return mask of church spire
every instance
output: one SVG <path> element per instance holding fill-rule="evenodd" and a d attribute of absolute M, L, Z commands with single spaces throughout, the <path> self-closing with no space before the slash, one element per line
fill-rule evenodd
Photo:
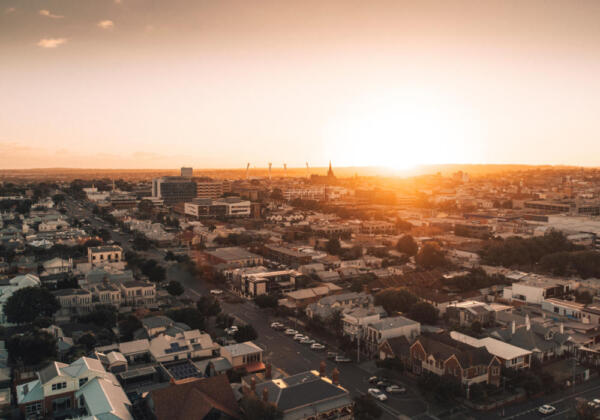
<path fill-rule="evenodd" d="M 329 162 L 329 167 L 327 175 L 329 177 L 334 177 L 334 176 L 332 168 L 331 159 Z"/>

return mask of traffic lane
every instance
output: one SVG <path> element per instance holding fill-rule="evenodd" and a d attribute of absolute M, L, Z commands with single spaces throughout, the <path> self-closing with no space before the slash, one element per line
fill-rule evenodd
<path fill-rule="evenodd" d="M 595 378 L 583 384 L 578 385 L 575 390 L 571 389 L 564 391 L 560 391 L 549 396 L 545 396 L 534 399 L 530 399 L 522 403 L 507 406 L 489 413 L 473 412 L 473 417 L 477 419 L 484 419 L 495 418 L 510 419 L 539 418 L 538 408 L 546 403 L 553 406 L 558 410 L 551 416 L 545 416 L 545 418 L 560 418 L 564 416 L 568 417 L 569 412 L 573 411 L 576 397 L 590 400 L 596 398 L 600 395 L 600 378 Z"/>

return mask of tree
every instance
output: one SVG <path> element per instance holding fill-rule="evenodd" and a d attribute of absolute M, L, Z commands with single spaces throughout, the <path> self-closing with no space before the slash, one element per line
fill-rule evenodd
<path fill-rule="evenodd" d="M 404 253 L 410 256 L 416 255 L 418 251 L 418 246 L 414 238 L 410 235 L 403 235 L 398 241 L 396 245 L 396 249 L 400 252 Z"/>
<path fill-rule="evenodd" d="M 375 420 L 380 418 L 383 413 L 382 409 L 378 406 L 374 398 L 367 394 L 365 395 L 359 395 L 354 398 L 354 416 L 356 420 Z"/>
<path fill-rule="evenodd" d="M 326 324 L 330 329 L 332 331 L 337 335 L 342 334 L 343 326 L 343 316 L 341 310 L 333 310 L 332 312 L 326 320 Z"/>
<path fill-rule="evenodd" d="M 340 241 L 338 238 L 334 237 L 335 238 L 332 238 L 328 241 L 326 246 L 326 250 L 329 254 L 336 255 L 340 254 L 341 250 L 341 246 Z"/>
<path fill-rule="evenodd" d="M 117 307 L 110 305 L 103 305 L 105 304 L 95 306 L 93 311 L 79 318 L 83 322 L 91 323 L 102 328 L 106 328 L 110 329 L 116 326 L 117 316 Z"/>
<path fill-rule="evenodd" d="M 265 294 L 261 294 L 263 295 L 258 295 L 254 300 L 257 306 L 264 309 L 265 308 L 274 308 L 278 306 L 278 299 L 274 296 L 269 295 Z"/>
<path fill-rule="evenodd" d="M 13 363 L 17 363 L 21 362 L 25 365 L 36 365 L 46 360 L 55 358 L 57 354 L 56 339 L 50 334 L 44 331 L 28 331 L 24 334 L 17 334 L 10 337 L 6 344 L 10 359 Z"/>
<path fill-rule="evenodd" d="M 437 268 L 446 265 L 447 262 L 445 258 L 444 252 L 435 244 L 431 243 L 427 243 L 420 249 L 416 256 L 416 261 L 418 265 L 424 268 L 429 269 Z"/>
<path fill-rule="evenodd" d="M 242 413 L 242 418 L 245 420 L 278 420 L 283 417 L 283 413 L 273 404 L 261 400 L 263 399 L 259 399 L 254 395 L 245 395 L 240 402 L 240 406 Z"/>
<path fill-rule="evenodd" d="M 136 233 L 134 237 L 132 245 L 135 250 L 143 251 L 147 250 L 151 247 L 151 243 L 143 234 L 137 233 Z"/>
<path fill-rule="evenodd" d="M 191 329 L 195 329 L 204 330 L 205 324 L 205 319 L 202 313 L 198 309 L 190 307 L 184 308 L 171 310 L 166 313 L 167 316 L 172 319 L 176 322 L 180 322 L 188 325 Z"/>
<path fill-rule="evenodd" d="M 150 217 L 153 211 L 154 207 L 153 203 L 150 200 L 142 199 L 138 205 L 138 209 L 139 213 L 140 213 L 147 218 Z"/>
<path fill-rule="evenodd" d="M 428 324 L 432 325 L 435 324 L 438 318 L 438 310 L 430 304 L 425 302 L 418 302 L 411 307 L 408 317 L 423 324 Z"/>
<path fill-rule="evenodd" d="M 165 280 L 166 276 L 166 272 L 165 268 L 159 265 L 156 260 L 150 259 L 142 262 L 140 266 L 142 273 L 148 277 L 151 282 L 159 283 Z"/>
<path fill-rule="evenodd" d="M 143 327 L 141 321 L 137 317 L 133 315 L 129 315 L 124 319 L 120 321 L 118 325 L 119 327 L 119 331 L 122 341 L 128 341 L 133 340 L 133 335 L 135 331 Z"/>
<path fill-rule="evenodd" d="M 252 325 L 247 324 L 239 327 L 238 331 L 235 333 L 234 338 L 238 343 L 254 340 L 258 338 L 258 333 Z"/>
<path fill-rule="evenodd" d="M 56 311 L 60 310 L 60 304 L 51 292 L 44 288 L 38 287 L 28 287 L 16 291 L 9 297 L 5 306 L 4 311 L 8 322 L 20 324 L 29 323 L 33 322 L 36 318 L 41 316 L 46 317 L 52 317 Z"/>
<path fill-rule="evenodd" d="M 97 343 L 96 339 L 92 334 L 88 333 L 82 336 L 77 340 L 77 344 L 81 345 L 82 346 L 88 351 L 92 350 L 96 344 Z"/>
<path fill-rule="evenodd" d="M 52 196 L 52 200 L 55 206 L 58 206 L 65 202 L 65 195 L 63 194 L 56 194 Z"/>
<path fill-rule="evenodd" d="M 575 294 L 576 302 L 581 303 L 588 304 L 592 303 L 593 299 L 593 296 L 587 291 L 581 291 L 583 292 L 576 291 Z"/>
<path fill-rule="evenodd" d="M 284 198 L 282 191 L 280 188 L 274 188 L 270 195 L 270 198 L 274 200 L 283 200 Z"/>
<path fill-rule="evenodd" d="M 175 281 L 170 281 L 166 287 L 166 289 L 170 295 L 175 296 L 179 296 L 183 294 L 184 290 L 183 286 L 179 282 Z"/>
<path fill-rule="evenodd" d="M 203 296 L 197 301 L 196 305 L 197 309 L 206 317 L 217 316 L 221 313 L 221 309 L 220 304 L 218 300 L 212 296 Z"/>
<path fill-rule="evenodd" d="M 382 306 L 390 315 L 397 312 L 408 313 L 414 304 L 418 301 L 417 297 L 405 289 L 399 289 L 389 288 L 381 291 L 375 295 L 375 304 Z"/>

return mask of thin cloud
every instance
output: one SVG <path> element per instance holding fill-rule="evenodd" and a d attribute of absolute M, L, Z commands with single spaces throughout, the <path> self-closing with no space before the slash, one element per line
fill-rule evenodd
<path fill-rule="evenodd" d="M 10 14 L 15 12 L 16 10 L 16 8 L 14 7 L 8 7 L 10 8 L 6 8 L 4 12 L 6 14 Z"/>
<path fill-rule="evenodd" d="M 66 43 L 67 42 L 67 38 L 42 38 L 37 44 L 37 46 L 44 48 L 56 48 L 61 45 Z"/>
<path fill-rule="evenodd" d="M 114 26 L 114 22 L 110 20 L 105 20 L 98 22 L 97 26 L 103 29 L 112 29 Z"/>
<path fill-rule="evenodd" d="M 43 10 L 39 10 L 39 14 L 43 16 L 48 17 L 54 19 L 61 19 L 65 16 L 52 14 L 49 10 L 41 9 Z"/>

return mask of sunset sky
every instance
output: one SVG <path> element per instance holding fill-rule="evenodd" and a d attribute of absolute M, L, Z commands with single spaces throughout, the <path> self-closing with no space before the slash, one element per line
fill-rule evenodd
<path fill-rule="evenodd" d="M 271 161 L 276 166 L 326 165 L 330 159 L 338 166 L 386 166 L 402 169 L 418 164 L 443 163 L 507 163 L 600 165 L 600 0 L 405 1 L 250 0 L 0 0 L 0 165 L 1 169 L 45 167 L 111 168 L 245 167 L 246 161 L 263 168 Z"/>

